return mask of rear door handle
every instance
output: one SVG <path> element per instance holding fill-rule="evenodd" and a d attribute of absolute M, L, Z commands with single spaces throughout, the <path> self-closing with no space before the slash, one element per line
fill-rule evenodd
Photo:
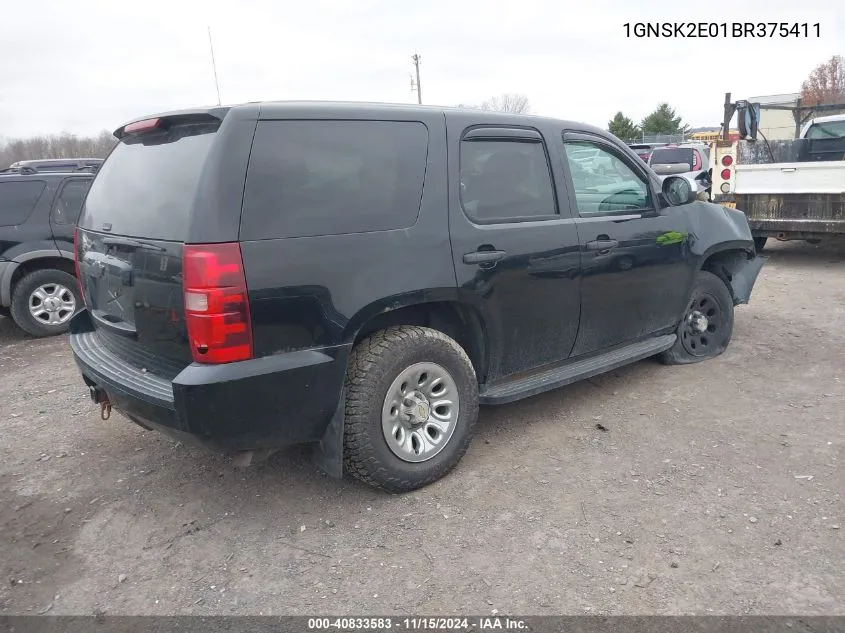
<path fill-rule="evenodd" d="M 588 250 L 594 251 L 605 252 L 610 250 L 618 246 L 618 241 L 613 239 L 600 239 L 588 242 L 585 245 Z"/>
<path fill-rule="evenodd" d="M 463 262 L 466 264 L 481 264 L 494 263 L 504 259 L 506 252 L 499 250 L 486 250 L 484 251 L 478 251 L 467 253 L 463 255 Z"/>

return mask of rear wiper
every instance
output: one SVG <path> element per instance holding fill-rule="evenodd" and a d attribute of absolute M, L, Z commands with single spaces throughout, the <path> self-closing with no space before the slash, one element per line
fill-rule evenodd
<path fill-rule="evenodd" d="M 110 237 L 102 238 L 102 242 L 107 245 L 114 246 L 125 246 L 160 252 L 166 251 L 166 249 L 151 243 L 129 238 Z"/>

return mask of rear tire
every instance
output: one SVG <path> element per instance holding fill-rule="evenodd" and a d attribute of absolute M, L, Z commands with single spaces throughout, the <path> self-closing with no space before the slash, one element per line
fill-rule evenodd
<path fill-rule="evenodd" d="M 473 366 L 464 350 L 453 340 L 438 330 L 416 326 L 398 326 L 374 333 L 356 345 L 350 356 L 345 388 L 344 463 L 346 470 L 357 479 L 388 492 L 405 492 L 421 488 L 443 477 L 455 466 L 467 450 L 478 413 L 478 384 Z"/>
<path fill-rule="evenodd" d="M 77 310 L 83 305 L 76 278 L 68 273 L 54 269 L 43 269 L 34 271 L 24 276 L 16 285 L 12 296 L 11 313 L 13 319 L 20 328 L 29 334 L 38 337 L 43 337 L 61 334 L 68 330 L 70 320 Z"/>
<path fill-rule="evenodd" d="M 768 238 L 766 237 L 753 237 L 755 248 L 756 253 L 762 252 L 767 242 Z"/>
<path fill-rule="evenodd" d="M 731 338 L 734 319 L 734 307 L 732 295 L 726 283 L 716 275 L 707 271 L 700 271 L 697 276 L 687 308 L 677 329 L 677 340 L 674 346 L 657 357 L 659 361 L 668 365 L 689 364 L 713 358 L 723 353 L 728 346 Z"/>

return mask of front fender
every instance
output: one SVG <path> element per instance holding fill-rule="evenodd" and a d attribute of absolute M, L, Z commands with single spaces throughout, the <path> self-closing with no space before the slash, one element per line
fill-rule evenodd
<path fill-rule="evenodd" d="M 688 205 L 688 218 L 692 239 L 690 245 L 691 252 L 698 259 L 699 267 L 712 255 L 717 252 L 731 250 L 737 250 L 745 252 L 749 257 L 753 257 L 755 253 L 754 241 L 746 217 L 742 212 L 716 204 L 702 201 L 697 201 Z"/>
<path fill-rule="evenodd" d="M 731 286 L 734 298 L 734 305 L 749 303 L 751 293 L 760 271 L 766 260 L 764 257 L 756 256 L 752 259 L 743 261 L 733 272 L 731 282 Z"/>
<path fill-rule="evenodd" d="M 748 303 L 756 280 L 766 259 L 756 255 L 752 234 L 745 215 L 740 211 L 712 203 L 699 201 L 688 205 L 690 209 L 689 221 L 691 238 L 690 249 L 696 264 L 695 273 L 704 268 L 711 270 L 723 278 L 730 288 L 735 305 Z"/>
<path fill-rule="evenodd" d="M 730 288 L 735 305 L 748 303 L 753 288 L 760 271 L 765 262 L 765 258 L 757 256 L 752 235 L 746 216 L 740 211 L 704 201 L 697 201 L 684 206 L 684 210 L 688 213 L 689 239 L 690 254 L 693 261 L 692 271 L 694 275 L 705 268 L 719 275 Z"/>

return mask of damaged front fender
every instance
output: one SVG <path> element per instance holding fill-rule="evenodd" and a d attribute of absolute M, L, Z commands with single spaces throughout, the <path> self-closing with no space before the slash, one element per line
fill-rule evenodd
<path fill-rule="evenodd" d="M 746 259 L 739 263 L 732 275 L 730 279 L 731 288 L 734 299 L 734 305 L 745 304 L 749 302 L 751 293 L 759 273 L 767 258 L 756 256 L 752 259 Z"/>
<path fill-rule="evenodd" d="M 720 276 L 729 286 L 735 305 L 748 303 L 756 280 L 766 259 L 756 255 L 752 234 L 746 217 L 742 212 L 715 204 L 704 202 L 696 202 L 689 205 L 689 219 L 693 238 L 690 242 L 690 249 L 699 262 L 698 269 L 706 269 Z"/>
<path fill-rule="evenodd" d="M 734 305 L 747 304 L 757 278 L 767 258 L 759 256 L 748 256 L 745 252 L 733 250 L 717 253 L 705 263 L 705 269 L 715 273 L 725 281 L 731 291 Z"/>

